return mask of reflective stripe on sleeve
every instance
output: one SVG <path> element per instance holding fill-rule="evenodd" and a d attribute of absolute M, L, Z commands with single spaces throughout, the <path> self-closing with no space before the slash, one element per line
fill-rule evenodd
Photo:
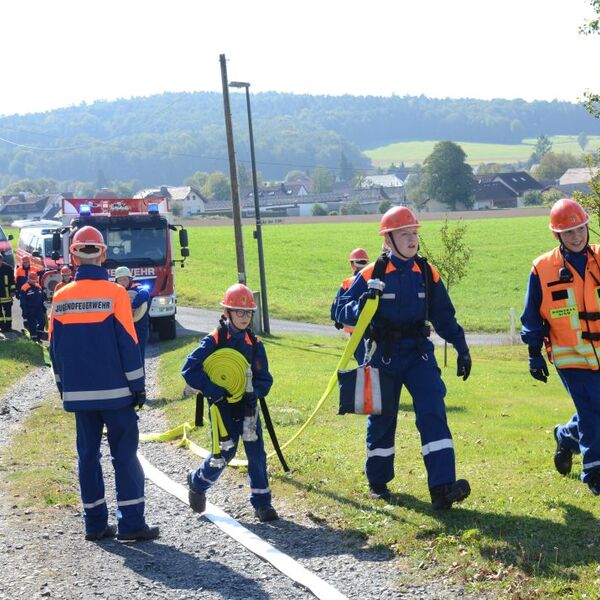
<path fill-rule="evenodd" d="M 108 400 L 132 395 L 129 387 L 121 387 L 112 389 L 89 391 L 63 391 L 63 401 L 83 401 Z"/>
<path fill-rule="evenodd" d="M 144 502 L 144 497 L 140 497 L 142 498 L 132 499 L 133 500 L 119 501 L 118 500 L 117 505 L 121 507 L 130 506 L 142 503 Z"/>
<path fill-rule="evenodd" d="M 93 508 L 100 505 L 105 504 L 105 498 L 102 498 L 92 503 L 85 503 L 84 502 L 83 507 L 88 509 Z"/>
<path fill-rule="evenodd" d="M 128 381 L 131 381 L 140 378 L 144 376 L 144 371 L 143 367 L 140 368 L 132 371 L 126 372 L 125 371 L 125 375 Z"/>
<path fill-rule="evenodd" d="M 444 439 L 431 442 L 423 446 L 421 451 L 423 456 L 425 456 L 432 452 L 440 451 L 440 450 L 453 448 L 453 444 L 452 439 Z"/>
<path fill-rule="evenodd" d="M 596 461 L 589 463 L 585 463 L 583 464 L 583 468 L 586 470 L 595 468 L 596 467 L 600 467 L 600 461 Z"/>
<path fill-rule="evenodd" d="M 390 448 L 377 448 L 367 451 L 367 458 L 376 457 L 384 457 L 393 456 L 395 453 L 395 446 Z"/>

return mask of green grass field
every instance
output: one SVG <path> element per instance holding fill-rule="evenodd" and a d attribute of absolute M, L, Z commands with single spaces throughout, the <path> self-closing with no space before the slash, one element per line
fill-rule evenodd
<path fill-rule="evenodd" d="M 363 472 L 365 417 L 335 415 L 337 398 L 330 397 L 317 417 L 300 438 L 284 451 L 293 473 L 285 475 L 275 458 L 270 461 L 275 505 L 282 503 L 311 512 L 322 527 L 340 528 L 364 538 L 370 544 L 382 544 L 403 558 L 415 579 L 446 576 L 474 590 L 492 590 L 502 597 L 520 598 L 549 597 L 597 598 L 600 503 L 578 480 L 580 461 L 576 459 L 573 475 L 563 478 L 553 470 L 553 424 L 568 419 L 572 411 L 571 403 L 553 371 L 548 385 L 536 383 L 528 376 L 525 347 L 475 348 L 473 375 L 466 383 L 454 376 L 454 366 L 442 370 L 448 389 L 448 415 L 456 446 L 458 476 L 470 479 L 473 495 L 459 507 L 445 513 L 432 512 L 410 398 L 403 396 L 396 443 L 396 477 L 391 486 L 396 493 L 393 507 L 369 500 Z M 281 443 L 290 438 L 311 413 L 341 353 L 342 341 L 334 338 L 277 336 L 265 342 L 275 383 L 268 401 Z M 172 426 L 194 419 L 193 399 L 181 399 L 182 380 L 178 374 L 185 357 L 197 344 L 181 339 L 167 346 L 171 350 L 161 356 L 161 387 L 166 414 Z M 195 441 L 209 448 L 208 426 L 193 432 Z M 247 483 L 242 472 L 240 482 Z"/>
<path fill-rule="evenodd" d="M 380 249 L 381 238 L 377 236 L 378 224 L 374 222 L 268 225 L 263 227 L 263 236 L 270 317 L 328 324 L 330 304 L 342 279 L 349 276 L 347 256 L 354 247 L 363 246 L 374 259 Z M 509 308 L 515 308 L 518 317 L 523 305 L 525 290 L 532 261 L 535 257 L 554 246 L 555 242 L 548 229 L 546 217 L 517 217 L 519 218 L 474 219 L 465 221 L 468 226 L 466 239 L 473 252 L 466 276 L 451 292 L 460 322 L 468 332 L 507 332 L 509 328 Z M 191 255 L 184 269 L 176 267 L 176 283 L 179 305 L 218 309 L 224 290 L 237 281 L 237 275 L 233 227 L 189 227 Z M 253 289 L 259 289 L 258 258 L 251 226 L 244 228 L 245 252 L 248 284 Z M 433 254 L 439 250 L 438 233 L 444 221 L 423 221 L 422 236 Z"/>
<path fill-rule="evenodd" d="M 527 161 L 532 153 L 536 140 L 532 138 L 522 140 L 521 144 L 495 144 L 477 143 L 456 141 L 462 148 L 467 156 L 467 162 L 473 165 L 495 162 L 502 163 L 513 163 Z M 432 151 L 436 141 L 415 141 L 396 143 L 363 151 L 363 153 L 371 159 L 374 166 L 379 167 L 386 167 L 393 163 L 398 165 L 404 161 L 404 165 L 422 164 L 424 160 Z M 581 148 L 577 142 L 577 136 L 570 136 L 562 135 L 550 137 L 555 152 L 567 152 L 578 156 L 582 154 Z M 589 153 L 600 148 L 600 136 L 589 136 L 585 152 Z"/>
<path fill-rule="evenodd" d="M 326 223 L 303 225 L 265 226 L 263 232 L 269 306 L 272 317 L 329 324 L 329 307 L 341 280 L 349 275 L 347 257 L 354 247 L 363 246 L 374 259 L 380 249 L 381 238 L 377 236 L 378 223 Z M 460 321 L 468 331 L 509 331 L 509 309 L 513 306 L 520 315 L 532 259 L 555 245 L 545 216 L 507 219 L 468 220 L 467 244 L 472 248 L 472 257 L 466 278 L 451 291 Z M 237 280 L 233 227 L 190 228 L 191 256 L 184 269 L 177 269 L 177 287 L 180 304 L 217 309 L 224 290 Z M 251 235 L 251 227 L 245 227 L 244 232 L 248 282 L 253 289 L 259 289 L 256 245 Z M 438 249 L 437 237 L 443 221 L 423 221 L 422 235 L 433 253 Z"/>

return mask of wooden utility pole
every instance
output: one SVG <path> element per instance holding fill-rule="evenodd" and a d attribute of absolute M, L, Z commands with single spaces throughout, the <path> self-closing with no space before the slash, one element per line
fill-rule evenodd
<path fill-rule="evenodd" d="M 229 162 L 230 177 L 232 200 L 232 211 L 233 215 L 237 265 L 239 283 L 246 284 L 246 277 L 244 253 L 238 181 L 233 137 L 233 133 L 229 98 L 226 59 L 224 54 L 220 54 L 220 59 L 223 93 L 224 112 Z"/>

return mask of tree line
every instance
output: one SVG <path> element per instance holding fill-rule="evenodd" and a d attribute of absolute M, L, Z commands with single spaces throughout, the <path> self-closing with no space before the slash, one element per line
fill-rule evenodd
<path fill-rule="evenodd" d="M 339 174 L 342 153 L 353 169 L 370 170 L 370 163 L 360 150 L 398 141 L 441 139 L 496 143 L 515 143 L 526 137 L 565 134 L 600 134 L 600 124 L 579 105 L 573 103 L 517 100 L 434 99 L 425 97 L 325 96 L 296 95 L 270 92 L 252 95 L 252 113 L 258 166 L 265 179 L 280 179 L 292 169 L 310 172 L 320 164 Z M 144 98 L 97 102 L 35 114 L 0 117 L 0 187 L 19 179 L 48 177 L 61 181 L 94 181 L 100 169 L 110 180 L 121 181 L 137 180 L 144 186 L 181 183 L 195 172 L 228 172 L 222 100 L 220 93 L 199 92 L 195 93 L 167 93 Z M 231 94 L 231 101 L 237 157 L 241 164 L 250 165 L 245 101 L 242 94 Z"/>

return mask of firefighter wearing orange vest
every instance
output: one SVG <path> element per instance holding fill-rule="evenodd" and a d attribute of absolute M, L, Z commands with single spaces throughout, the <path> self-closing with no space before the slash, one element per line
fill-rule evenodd
<path fill-rule="evenodd" d="M 546 384 L 549 373 L 542 351 L 545 340 L 552 361 L 563 384 L 574 402 L 577 413 L 568 425 L 555 427 L 554 433 L 557 444 L 554 459 L 556 469 L 562 474 L 570 473 L 573 454 L 581 451 L 583 462 L 582 480 L 596 496 L 600 493 L 600 245 L 589 244 L 588 215 L 576 201 L 567 198 L 556 201 L 550 212 L 550 229 L 561 245 L 533 260 L 522 317 L 522 340 L 529 346 L 529 370 L 533 378 Z"/>
<path fill-rule="evenodd" d="M 124 288 L 108 280 L 108 271 L 100 265 L 105 261 L 107 247 L 100 231 L 90 226 L 85 226 L 76 231 L 71 241 L 70 252 L 77 267 L 75 281 L 59 290 L 53 297 L 50 327 L 50 354 L 56 382 L 66 411 L 75 413 L 80 490 L 84 510 L 85 536 L 90 542 L 116 536 L 122 540 L 147 540 L 159 536 L 159 528 L 147 525 L 145 519 L 144 474 L 136 454 L 139 440 L 138 419 L 135 409 L 146 401 L 144 372 L 131 313 L 129 298 Z M 101 439 L 105 425 L 115 476 L 118 528 L 108 523 L 108 514 L 100 456 Z"/>
<path fill-rule="evenodd" d="M 72 270 L 68 265 L 64 265 L 60 270 L 61 279 L 54 288 L 53 292 L 54 294 L 62 288 L 72 281 L 73 277 L 72 276 Z"/>
<path fill-rule="evenodd" d="M 14 274 L 16 287 L 16 298 L 19 299 L 20 297 L 20 291 L 23 285 L 27 282 L 29 273 L 30 271 L 34 271 L 38 272 L 40 269 L 31 264 L 29 256 L 23 256 L 21 260 L 21 265 L 14 268 L 16 269 Z"/>

